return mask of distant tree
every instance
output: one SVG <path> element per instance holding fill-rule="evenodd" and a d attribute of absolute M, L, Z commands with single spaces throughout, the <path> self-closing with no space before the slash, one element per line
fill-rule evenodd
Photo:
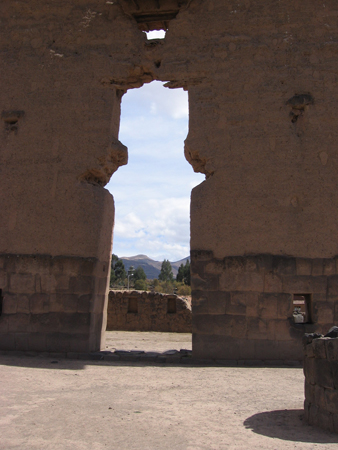
<path fill-rule="evenodd" d="M 114 254 L 112 254 L 111 264 L 110 279 L 110 285 L 111 287 L 114 283 L 116 279 L 115 272 L 114 267 L 115 269 L 115 265 L 118 260 L 118 256 Z"/>
<path fill-rule="evenodd" d="M 117 255 L 113 254 L 112 253 L 112 257 L 111 264 L 114 269 L 115 264 L 119 259 Z"/>
<path fill-rule="evenodd" d="M 134 278 L 135 283 L 139 280 L 144 280 L 144 282 L 147 278 L 143 268 L 140 266 L 138 266 L 134 272 L 133 278 Z"/>
<path fill-rule="evenodd" d="M 125 269 L 124 265 L 122 260 L 121 260 L 115 255 L 112 256 L 111 274 L 110 285 L 115 284 L 119 284 L 123 283 L 127 275 Z"/>
<path fill-rule="evenodd" d="M 187 260 L 185 266 L 185 279 L 184 281 L 186 285 L 190 286 L 191 284 L 191 267 L 190 262 L 191 261 Z"/>
<path fill-rule="evenodd" d="M 176 276 L 176 281 L 181 282 L 183 282 L 184 278 L 184 267 L 183 263 L 179 266 L 178 272 Z"/>
<path fill-rule="evenodd" d="M 178 270 L 177 276 L 176 277 L 176 281 L 181 282 L 182 282 L 187 285 L 190 286 L 190 263 L 188 259 L 185 264 L 186 265 L 181 264 Z"/>
<path fill-rule="evenodd" d="M 172 294 L 173 292 L 174 294 L 174 286 L 173 282 L 169 281 L 159 281 L 159 282 L 155 287 L 154 285 L 154 290 L 155 292 Z"/>
<path fill-rule="evenodd" d="M 110 281 L 110 286 L 112 286 L 116 279 L 115 272 L 115 265 L 118 260 L 118 256 L 114 254 L 112 254 L 111 266 Z"/>
<path fill-rule="evenodd" d="M 134 288 L 137 290 L 145 290 L 143 291 L 147 290 L 147 285 L 146 281 L 142 279 L 139 279 L 135 281 Z"/>
<path fill-rule="evenodd" d="M 161 281 L 168 281 L 172 282 L 173 281 L 173 277 L 172 268 L 170 263 L 169 260 L 164 259 L 164 261 L 162 262 L 160 274 L 159 273 L 158 279 Z"/>
<path fill-rule="evenodd" d="M 190 286 L 184 284 L 180 286 L 179 286 L 177 291 L 177 295 L 179 295 L 186 296 L 191 295 L 191 290 Z"/>

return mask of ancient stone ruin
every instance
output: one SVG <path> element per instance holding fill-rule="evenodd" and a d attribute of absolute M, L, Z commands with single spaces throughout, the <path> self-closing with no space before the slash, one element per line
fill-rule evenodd
<path fill-rule="evenodd" d="M 1 291 L 0 346 L 1 350 L 94 351 L 104 347 L 109 270 L 115 202 L 104 186 L 117 169 L 127 163 L 127 148 L 118 140 L 121 99 L 127 90 L 155 80 L 165 81 L 168 88 L 184 87 L 189 93 L 189 132 L 185 142 L 185 156 L 195 171 L 205 174 L 206 180 L 191 192 L 191 251 L 193 302 L 193 357 L 229 359 L 302 359 L 301 336 L 306 332 L 326 332 L 338 318 L 338 256 L 337 137 L 337 2 L 244 0 L 115 0 L 23 0 L 0 3 L 1 93 L 1 180 L 0 287 Z M 142 30 L 166 29 L 165 39 L 149 40 Z"/>
<path fill-rule="evenodd" d="M 311 424 L 333 432 L 338 433 L 338 327 L 333 327 L 325 337 L 319 334 L 309 334 L 304 337 L 304 364 L 305 386 L 305 397 L 304 408 L 306 420 Z"/>
<path fill-rule="evenodd" d="M 150 331 L 167 332 L 192 333 L 192 318 L 191 307 L 188 302 L 176 295 L 172 294 L 163 294 L 154 292 L 130 291 L 118 291 L 110 290 L 108 297 L 107 324 L 107 330 L 136 331 Z"/>

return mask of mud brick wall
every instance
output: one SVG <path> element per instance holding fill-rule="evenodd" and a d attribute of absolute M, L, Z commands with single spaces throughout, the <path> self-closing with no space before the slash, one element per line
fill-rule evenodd
<path fill-rule="evenodd" d="M 2 310 L 0 317 L 0 350 L 9 350 L 49 352 L 86 352 L 97 349 L 100 345 L 100 336 L 105 325 L 105 313 L 106 275 L 109 265 L 99 262 L 93 258 L 75 258 L 23 255 L 7 255 L 0 258 L 0 281 Z"/>
<path fill-rule="evenodd" d="M 107 330 L 142 331 L 177 332 L 190 333 L 192 330 L 192 317 L 191 310 L 187 302 L 178 296 L 158 293 L 135 291 L 109 291 L 108 303 Z"/>
<path fill-rule="evenodd" d="M 208 357 L 235 360 L 247 359 L 258 360 L 303 360 L 302 337 L 305 332 L 326 332 L 338 319 L 338 288 L 337 259 L 310 259 L 263 255 L 242 257 L 214 258 L 212 252 L 192 252 L 192 281 L 194 288 L 192 295 L 194 357 Z M 311 294 L 312 323 L 296 324 L 293 320 L 293 294 Z"/>
<path fill-rule="evenodd" d="M 312 425 L 338 433 L 338 338 L 330 338 L 320 337 L 309 341 L 304 347 L 304 364 L 305 386 L 305 397 L 304 408 L 306 420 Z"/>
<path fill-rule="evenodd" d="M 190 215 L 193 276 L 194 356 L 245 359 L 296 359 L 301 357 L 300 337 L 309 326 L 290 324 L 290 295 L 300 293 L 312 296 L 314 329 L 333 324 L 338 287 L 334 260 L 338 252 L 338 198 L 337 191 L 338 155 L 338 57 L 337 0 L 268 1 L 264 0 L 193 0 L 185 2 L 168 0 L 137 0 L 138 10 L 127 0 L 106 1 L 102 0 L 23 0 L 0 2 L 0 106 L 0 184 L 0 255 L 25 255 L 40 259 L 42 254 L 54 257 L 91 258 L 109 265 L 114 217 L 114 199 L 104 187 L 117 169 L 122 170 L 128 159 L 127 148 L 118 140 L 121 100 L 128 90 L 158 79 L 171 88 L 185 88 L 189 94 L 189 131 L 185 141 L 184 155 L 194 171 L 205 174 L 206 180 L 192 190 Z M 142 17 L 160 14 L 164 10 L 174 12 L 164 40 L 148 41 L 142 30 L 150 26 L 139 22 Z M 21 293 L 15 290 L 15 279 L 6 271 L 12 295 Z M 96 298 L 99 278 L 93 282 L 92 297 Z M 35 277 L 45 270 L 43 262 L 41 268 L 31 272 Z M 53 286 L 50 291 L 38 292 L 50 296 L 55 293 Z M 69 286 L 68 295 L 79 295 Z M 260 255 L 275 255 L 262 260 Z"/>

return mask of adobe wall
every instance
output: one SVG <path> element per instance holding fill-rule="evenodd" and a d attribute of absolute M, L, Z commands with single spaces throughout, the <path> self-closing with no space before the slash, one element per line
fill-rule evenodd
<path fill-rule="evenodd" d="M 101 54 L 88 47 L 83 51 L 87 44 L 85 15 L 88 8 L 87 2 L 61 2 L 24 1 L 19 3 L 3 1 L 0 6 L 1 25 L 0 64 L 1 143 L 0 162 L 1 166 L 0 251 L 4 265 L 1 271 L 1 283 L 3 307 L 0 323 L 0 349 L 61 351 L 65 346 L 71 351 L 85 351 L 98 350 L 104 346 L 109 269 L 112 244 L 112 230 L 114 218 L 114 204 L 112 196 L 102 187 L 119 165 L 127 163 L 126 150 L 117 140 L 119 122 L 120 96 L 115 90 L 105 89 L 96 77 L 103 67 Z M 90 296 L 84 302 L 82 296 Z"/>
<path fill-rule="evenodd" d="M 305 337 L 304 354 L 305 395 L 304 410 L 306 420 L 312 425 L 334 432 L 338 433 L 338 338 L 309 335 Z"/>
<path fill-rule="evenodd" d="M 326 260 L 333 267 L 338 250 L 337 147 L 337 34 L 336 19 L 338 7 L 335 1 L 329 0 L 323 4 L 313 0 L 288 1 L 242 0 L 192 0 L 183 4 L 176 18 L 170 20 L 165 41 L 148 42 L 135 21 L 152 1 L 138 0 L 139 13 L 133 16 L 126 1 L 84 0 L 24 0 L 1 3 L 0 65 L 2 122 L 1 146 L 0 253 L 6 257 L 32 258 L 40 267 L 20 269 L 19 274 L 35 276 L 44 270 L 44 258 L 78 258 L 78 266 L 85 258 L 93 258 L 90 311 L 100 310 L 100 320 L 90 312 L 88 321 L 98 337 L 86 350 L 101 348 L 106 318 L 96 295 L 96 285 L 103 272 L 109 274 L 113 218 L 113 198 L 103 187 L 117 168 L 127 162 L 126 148 L 118 141 L 120 102 L 123 93 L 155 79 L 168 82 L 169 88 L 183 87 L 189 91 L 189 129 L 184 154 L 195 170 L 206 174 L 206 180 L 191 191 L 191 240 L 193 307 L 193 352 L 196 357 L 232 358 L 232 349 L 247 348 L 239 357 L 250 359 L 277 359 L 272 341 L 277 342 L 279 356 L 289 360 L 300 355 L 299 339 L 286 324 L 290 314 L 290 299 L 293 294 L 311 295 L 318 311 L 316 327 L 331 325 L 336 318 L 337 280 L 334 273 L 317 272 L 318 260 Z M 21 349 L 19 320 L 9 295 L 28 295 L 16 289 L 11 264 L 2 274 L 5 311 L 0 320 L 0 348 L 10 335 L 17 349 Z M 45 333 L 69 333 L 60 315 L 58 325 L 51 325 Z M 171 7 L 175 0 L 159 0 L 152 9 Z M 298 272 L 297 263 L 304 260 L 311 269 L 311 274 Z M 45 285 L 39 293 L 51 299 L 55 288 Z M 317 288 L 317 277 L 324 277 L 330 289 Z M 235 269 L 239 273 L 237 286 L 228 282 Z M 70 283 L 64 290 L 65 295 L 78 295 Z M 270 271 L 277 276 L 276 283 L 267 288 Z M 8 314 L 14 324 L 10 332 L 5 323 Z M 282 273 L 275 262 L 280 257 L 284 258 Z M 283 302 L 284 313 L 276 311 L 275 305 Z M 232 261 L 242 261 L 238 269 L 231 268 Z M 42 323 L 45 317 L 40 310 L 37 321 Z M 217 307 L 209 309 L 209 302 L 216 302 Z M 291 285 L 285 276 L 295 277 Z M 228 304 L 237 308 L 222 309 Z"/>
<path fill-rule="evenodd" d="M 106 271 L 110 265 L 100 263 L 94 258 L 67 257 L 55 256 L 6 255 L 0 258 L 1 273 L 7 273 L 1 279 L 3 288 L 2 313 L 0 320 L 0 350 L 40 351 L 39 352 L 82 352 L 101 347 L 102 324 L 105 301 L 106 287 Z"/>
<path fill-rule="evenodd" d="M 191 309 L 186 301 L 176 295 L 137 291 L 116 291 L 110 290 L 108 298 L 107 325 L 107 330 L 136 331 L 146 331 L 169 332 L 192 333 L 192 316 Z"/>
<path fill-rule="evenodd" d="M 244 257 L 229 257 L 217 259 L 207 252 L 192 252 L 192 270 L 195 275 L 195 289 L 193 295 L 193 333 L 194 357 L 217 359 L 221 355 L 224 359 L 235 360 L 303 360 L 302 337 L 304 333 L 318 332 L 325 334 L 338 318 L 337 286 L 338 278 L 338 259 L 311 259 L 266 255 L 260 255 Z M 311 293 L 311 323 L 295 323 L 294 316 L 293 293 Z"/>

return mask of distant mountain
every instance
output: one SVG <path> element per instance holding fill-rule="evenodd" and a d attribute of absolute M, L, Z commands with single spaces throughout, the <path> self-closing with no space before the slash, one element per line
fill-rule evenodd
<path fill-rule="evenodd" d="M 122 257 L 120 258 L 123 262 L 126 270 L 129 270 L 130 266 L 133 266 L 135 269 L 140 266 L 142 267 L 148 279 L 152 279 L 157 278 L 160 273 L 162 261 L 156 261 L 152 259 L 145 255 L 137 255 L 130 257 Z M 176 277 L 179 268 L 182 263 L 185 264 L 186 260 L 190 260 L 189 256 L 181 260 L 174 262 L 170 262 L 171 264 L 174 277 Z"/>

